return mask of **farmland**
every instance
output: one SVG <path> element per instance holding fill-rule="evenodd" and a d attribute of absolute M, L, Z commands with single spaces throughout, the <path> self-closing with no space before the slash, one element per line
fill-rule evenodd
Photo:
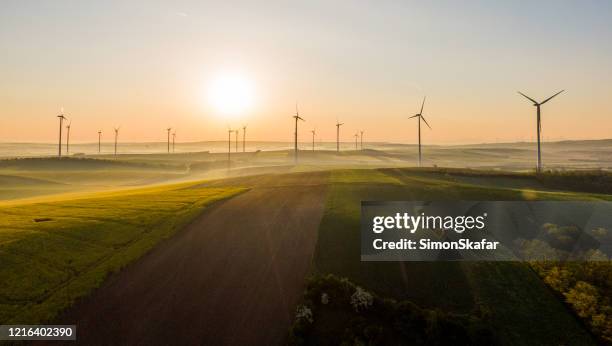
<path fill-rule="evenodd" d="M 91 326 L 81 333 L 83 340 L 113 340 L 111 334 L 101 335 L 96 325 L 105 324 L 127 340 L 142 340 L 146 329 L 151 342 L 175 335 L 149 332 L 163 319 L 181 329 L 182 321 L 197 321 L 208 328 L 182 330 L 184 340 L 281 342 L 289 328 L 304 287 L 311 293 L 331 285 L 343 293 L 358 286 L 372 292 L 377 307 L 371 319 L 361 319 L 358 325 L 370 330 L 367 323 L 407 323 L 392 319 L 405 313 L 428 325 L 429 332 L 421 335 L 423 342 L 441 337 L 435 323 L 454 324 L 458 339 L 471 343 L 503 340 L 502 344 L 593 344 L 593 338 L 562 299 L 525 263 L 413 262 L 360 262 L 359 210 L 361 200 L 609 200 L 610 174 L 603 171 L 557 171 L 536 175 L 528 171 L 451 168 L 406 168 L 402 155 L 370 150 L 337 154 L 330 152 L 302 153 L 302 163 L 294 167 L 289 151 L 235 154 L 229 166 L 222 153 L 125 154 L 113 159 L 102 157 L 13 159 L 0 161 L 0 278 L 7 283 L 0 288 L 0 323 L 78 322 L 82 326 Z M 322 308 L 315 317 L 314 329 L 307 333 L 309 340 L 331 339 L 329 333 L 346 327 L 341 322 L 352 321 L 346 311 Z M 254 314 L 269 316 L 254 323 L 235 304 L 246 306 Z M 121 329 L 135 323 L 145 328 L 139 330 Z M 530 316 L 539 316 L 548 323 L 533 323 Z M 386 337 L 401 338 L 403 332 L 395 330 Z M 237 334 L 230 321 L 241 325 Z M 391 320 L 378 319 L 389 312 Z M 218 324 L 208 324 L 213 315 Z M 111 321 L 98 317 L 106 313 Z"/>
<path fill-rule="evenodd" d="M 343 277 L 383 297 L 416 303 L 419 307 L 462 314 L 474 313 L 485 314 L 498 339 L 505 344 L 546 344 L 553 343 L 586 344 L 592 343 L 590 336 L 555 295 L 550 291 L 527 264 L 520 263 L 442 262 L 387 262 L 360 262 L 359 214 L 360 200 L 511 200 L 534 199 L 561 200 L 610 199 L 609 195 L 588 194 L 548 189 L 533 176 L 521 175 L 509 175 L 501 177 L 485 174 L 480 176 L 486 184 L 478 185 L 479 173 L 458 171 L 453 174 L 405 169 L 379 169 L 375 170 L 341 170 L 333 172 L 326 208 L 319 231 L 319 239 L 314 259 L 315 275 L 333 274 L 338 277 Z M 548 322 L 534 325 L 528 316 L 537 316 Z M 491 186 L 495 179 L 505 180 L 501 187 Z M 318 335 L 319 340 L 326 335 Z M 541 188 L 534 189 L 539 183 Z"/>
<path fill-rule="evenodd" d="M 240 188 L 188 188 L 193 184 L 180 184 L 161 187 L 142 188 L 119 192 L 95 193 L 84 198 L 34 203 L 5 204 L 0 210 L 0 278 L 3 283 L 0 287 L 0 323 L 38 323 L 51 320 L 58 313 L 102 283 L 106 277 L 142 255 L 163 239 L 180 229 L 204 208 L 217 201 L 228 198 L 244 190 Z"/>

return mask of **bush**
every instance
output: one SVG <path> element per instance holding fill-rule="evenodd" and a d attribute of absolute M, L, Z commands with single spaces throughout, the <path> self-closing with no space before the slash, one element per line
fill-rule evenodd
<path fill-rule="evenodd" d="M 544 186 L 564 190 L 580 191 L 598 193 L 612 194 L 612 173 L 600 170 L 593 170 L 591 171 L 566 171 L 562 172 L 558 171 L 549 171 L 536 174 L 536 179 L 541 182 Z"/>
<path fill-rule="evenodd" d="M 571 308 L 585 323 L 596 336 L 605 344 L 612 344 L 612 261 L 589 261 L 587 262 L 535 262 L 531 264 L 535 271 L 543 278 L 544 282 L 559 294 Z M 592 255 L 597 258 L 597 253 Z"/>
<path fill-rule="evenodd" d="M 312 277 L 308 282 L 304 297 L 304 304 L 312 313 L 312 320 L 307 320 L 301 317 L 296 319 L 290 332 L 289 344 L 298 345 L 395 345 L 399 344 L 426 345 L 444 345 L 453 344 L 488 345 L 495 344 L 490 327 L 478 316 L 447 313 L 442 311 L 423 309 L 408 301 L 398 301 L 382 298 L 346 280 L 330 275 Z M 296 314 L 303 316 L 304 307 L 301 306 Z M 322 300 L 323 295 L 328 299 Z"/>

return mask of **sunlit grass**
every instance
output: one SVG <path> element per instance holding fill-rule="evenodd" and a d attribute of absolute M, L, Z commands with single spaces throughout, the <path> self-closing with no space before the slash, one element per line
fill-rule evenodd
<path fill-rule="evenodd" d="M 195 182 L 122 191 L 95 193 L 83 198 L 0 207 L 0 314 L 0 323 L 39 323 L 51 320 L 56 314 L 72 304 L 74 300 L 85 295 L 100 284 L 108 274 L 116 271 L 146 252 L 162 239 L 167 238 L 187 223 L 204 208 L 212 203 L 232 196 L 246 189 L 238 187 L 211 188 L 195 186 Z"/>

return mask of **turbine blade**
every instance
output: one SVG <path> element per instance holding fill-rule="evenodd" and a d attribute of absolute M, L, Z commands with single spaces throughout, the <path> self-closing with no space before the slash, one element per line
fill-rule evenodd
<path fill-rule="evenodd" d="M 519 91 L 518 92 L 518 93 L 531 101 L 535 104 L 538 104 L 538 102 L 528 96 L 524 94 Z"/>
<path fill-rule="evenodd" d="M 420 117 L 431 130 L 431 126 L 430 126 L 422 115 L 420 115 Z"/>
<path fill-rule="evenodd" d="M 549 101 L 550 100 L 563 92 L 565 91 L 563 90 L 562 90 L 558 92 L 552 96 L 548 98 L 542 102 L 540 103 L 543 104 Z"/>
<path fill-rule="evenodd" d="M 421 114 L 416 114 L 416 115 L 409 117 L 409 119 L 413 118 L 421 116 L 419 115 Z"/>
<path fill-rule="evenodd" d="M 424 105 L 426 97 L 426 95 L 423 100 L 421 110 L 419 114 L 422 114 L 423 112 Z"/>

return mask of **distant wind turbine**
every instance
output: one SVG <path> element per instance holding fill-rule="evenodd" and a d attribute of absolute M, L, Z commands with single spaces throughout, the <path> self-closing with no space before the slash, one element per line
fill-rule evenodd
<path fill-rule="evenodd" d="M 231 128 L 228 128 L 228 167 L 230 166 L 231 152 L 231 135 L 233 131 Z"/>
<path fill-rule="evenodd" d="M 362 129 L 360 132 L 360 149 L 363 150 L 363 136 L 364 132 Z"/>
<path fill-rule="evenodd" d="M 246 133 L 247 125 L 243 125 L 243 153 L 247 152 L 246 151 L 245 149 L 246 147 Z"/>
<path fill-rule="evenodd" d="M 101 136 L 102 132 L 100 129 L 98 132 L 98 154 L 100 154 L 101 150 Z"/>
<path fill-rule="evenodd" d="M 315 149 L 315 139 L 316 131 L 314 128 L 312 131 L 311 129 L 312 137 L 312 150 L 314 153 Z"/>
<path fill-rule="evenodd" d="M 537 172 L 541 172 L 542 168 L 541 151 L 541 113 L 540 106 L 544 104 L 563 92 L 565 91 L 563 89 L 550 97 L 539 103 L 533 99 L 519 91 L 518 93 L 523 96 L 529 100 L 533 102 L 533 106 L 537 107 Z"/>
<path fill-rule="evenodd" d="M 62 134 L 63 120 L 66 119 L 66 118 L 63 113 L 63 107 L 62 107 L 60 115 L 57 115 L 60 121 L 59 126 L 59 136 L 58 153 L 58 157 L 61 158 L 62 152 Z"/>
<path fill-rule="evenodd" d="M 297 164 L 298 160 L 298 142 L 297 144 L 298 136 L 298 120 L 306 121 L 299 115 L 299 112 L 298 105 L 296 102 L 296 112 L 294 116 L 293 117 L 295 120 L 294 144 L 294 163 Z"/>
<path fill-rule="evenodd" d="M 358 150 L 358 142 L 359 134 L 357 133 L 354 135 L 355 139 L 355 150 Z"/>
<path fill-rule="evenodd" d="M 116 159 L 117 153 L 117 145 L 118 135 L 120 127 L 117 127 L 115 128 L 114 129 L 115 134 L 114 139 L 114 155 Z"/>
<path fill-rule="evenodd" d="M 339 140 L 340 126 L 344 125 L 342 124 L 344 123 L 339 123 L 338 120 L 336 125 L 337 129 L 337 152 L 339 152 Z"/>
<path fill-rule="evenodd" d="M 170 127 L 166 129 L 167 133 L 167 153 L 170 153 L 170 133 L 172 129 L 171 127 Z"/>
<path fill-rule="evenodd" d="M 176 133 L 176 129 L 172 134 L 172 151 L 174 154 L 175 150 L 175 143 Z"/>
<path fill-rule="evenodd" d="M 418 164 L 420 168 L 422 164 L 422 160 L 421 139 L 421 120 L 431 129 L 430 125 L 427 122 L 423 116 L 423 110 L 425 101 L 425 97 L 424 96 L 421 109 L 419 113 L 415 115 L 410 117 L 411 118 L 418 118 Z"/>
<path fill-rule="evenodd" d="M 69 155 L 69 146 L 70 134 L 71 124 L 71 120 L 70 120 L 68 125 L 66 126 L 67 132 L 66 149 L 66 154 Z"/>
<path fill-rule="evenodd" d="M 235 129 L 235 151 L 237 154 L 238 150 L 238 143 L 239 127 L 236 131 Z"/>

